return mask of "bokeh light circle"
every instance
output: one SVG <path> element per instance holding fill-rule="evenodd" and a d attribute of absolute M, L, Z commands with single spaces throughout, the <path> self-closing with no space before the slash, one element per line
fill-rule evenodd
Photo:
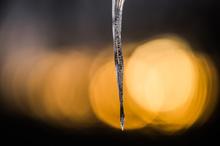
<path fill-rule="evenodd" d="M 156 129 L 166 132 L 171 133 L 188 128 L 194 124 L 200 122 L 202 117 L 210 115 L 215 106 L 216 100 L 216 73 L 212 64 L 208 59 L 197 53 L 192 51 L 192 49 L 188 43 L 178 37 L 170 36 L 160 37 L 147 42 L 145 44 L 138 47 L 136 49 L 128 61 L 127 68 L 127 72 L 125 75 L 126 85 L 133 101 L 135 106 L 132 107 L 136 114 L 145 121 L 149 123 L 149 117 L 154 117 L 150 124 Z"/>

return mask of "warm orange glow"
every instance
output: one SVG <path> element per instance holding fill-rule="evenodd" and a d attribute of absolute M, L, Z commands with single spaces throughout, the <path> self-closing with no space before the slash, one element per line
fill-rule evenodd
<path fill-rule="evenodd" d="M 19 110 L 32 117 L 46 121 L 72 127 L 86 127 L 95 122 L 95 118 L 93 112 L 90 106 L 88 91 L 90 66 L 92 62 L 92 56 L 85 51 L 77 52 L 78 51 L 60 52 L 52 52 L 46 51 L 40 52 L 31 52 L 24 50 L 21 54 L 9 55 L 4 66 L 1 76 L 1 82 L 4 92 L 7 97 L 4 102 L 17 110 Z"/>
<path fill-rule="evenodd" d="M 73 128 L 94 126 L 98 120 L 114 128 L 120 129 L 119 112 L 119 102 L 117 89 L 115 68 L 113 58 L 112 46 L 99 53 L 92 53 L 85 49 L 78 51 L 66 51 L 51 51 L 43 49 L 22 49 L 18 52 L 9 52 L 2 64 L 0 75 L 0 83 L 3 96 L 1 99 L 10 109 L 14 109 L 14 111 L 24 113 L 33 118 L 42 120 L 49 123 Z M 210 116 L 216 105 L 217 101 L 216 95 L 218 90 L 217 81 L 218 76 L 214 65 L 209 57 L 201 53 L 195 52 L 186 41 L 174 36 L 163 36 L 149 41 L 142 45 L 133 44 L 125 45 L 125 79 L 124 83 L 125 99 L 125 130 L 132 130 L 144 128 L 150 127 L 168 134 L 184 130 L 194 125 L 198 125 L 204 123 Z"/>
<path fill-rule="evenodd" d="M 202 115 L 206 114 L 209 109 L 205 104 L 208 99 L 213 102 L 215 97 L 206 93 L 214 93 L 212 85 L 215 80 L 211 79 L 216 75 L 213 76 L 214 72 L 210 69 L 207 63 L 205 67 L 201 62 L 200 58 L 193 54 L 190 50 L 190 46 L 182 40 L 174 37 L 166 37 L 164 38 L 159 38 L 149 42 L 137 48 L 128 61 L 126 79 L 126 84 L 133 101 L 137 104 L 133 108 L 140 117 L 147 122 L 149 122 L 149 117 L 151 116 L 155 117 L 152 122 L 157 130 L 158 129 L 169 132 L 174 132 L 178 130 L 188 128 L 197 121 Z M 209 106 L 213 106 L 213 104 L 209 104 Z"/>
<path fill-rule="evenodd" d="M 0 76 L 1 82 L 1 88 L 2 88 L 4 92 L 3 93 L 6 98 L 2 100 L 8 105 L 10 109 L 14 109 L 16 111 L 26 112 L 29 108 L 27 104 L 26 103 L 26 84 L 28 80 L 27 78 L 32 70 L 34 70 L 34 64 L 42 57 L 44 52 L 40 51 L 36 52 L 32 50 L 21 49 L 19 52 L 15 52 L 7 55 L 4 61 L 2 69 Z"/>
<path fill-rule="evenodd" d="M 42 92 L 45 90 L 45 86 L 50 72 L 61 60 L 62 62 L 63 57 L 57 53 L 47 53 L 45 52 L 43 56 L 34 64 L 34 69 L 31 71 L 29 71 L 30 75 L 28 76 L 27 77 L 27 85 L 26 89 L 27 95 L 27 100 L 30 108 L 30 112 L 29 115 L 35 118 L 39 118 L 43 120 L 48 120 L 47 105 L 44 104 L 44 97 Z M 58 116 L 61 114 L 55 114 Z"/>
<path fill-rule="evenodd" d="M 145 44 L 137 48 L 130 59 L 128 65 L 128 71 L 126 75 L 126 79 L 129 92 L 134 97 L 136 102 L 147 109 L 153 112 L 174 110 L 179 107 L 185 104 L 189 97 L 192 91 L 195 84 L 195 70 L 192 61 L 192 53 L 186 51 L 187 45 L 179 43 L 174 40 L 170 39 L 158 39 Z"/>
<path fill-rule="evenodd" d="M 93 115 L 90 106 L 88 95 L 88 85 L 89 79 L 88 77 L 89 67 L 91 63 L 91 57 L 88 55 L 76 52 L 68 55 L 66 54 L 64 58 L 57 63 L 56 66 L 51 69 L 47 77 L 43 94 L 45 107 L 51 116 L 58 116 L 60 113 L 62 120 L 66 118 L 66 123 L 71 122 L 76 124 L 80 124 L 86 126 L 93 121 Z"/>
<path fill-rule="evenodd" d="M 100 120 L 113 127 L 120 129 L 119 114 L 119 100 L 117 94 L 117 90 L 116 86 L 117 86 L 116 82 L 115 73 L 114 63 L 112 59 L 106 59 L 110 61 L 108 61 L 97 70 L 94 75 L 91 82 L 90 89 L 91 100 L 91 104 L 96 115 Z M 145 126 L 145 123 L 136 116 L 133 112 L 130 107 L 129 100 L 125 99 L 125 113 L 126 115 L 125 122 L 126 120 L 125 129 L 129 130 L 130 129 L 136 129 L 141 128 Z M 128 95 L 125 88 L 125 96 L 127 99 Z"/>

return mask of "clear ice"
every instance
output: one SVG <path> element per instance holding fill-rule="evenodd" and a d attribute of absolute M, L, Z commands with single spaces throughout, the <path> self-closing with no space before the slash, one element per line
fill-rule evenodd
<path fill-rule="evenodd" d="M 123 7 L 125 0 L 112 0 L 112 21 L 113 37 L 114 55 L 116 71 L 117 81 L 118 87 L 118 91 L 120 103 L 120 121 L 121 129 L 124 130 L 124 123 L 125 119 L 124 108 L 123 101 L 124 103 L 123 94 L 123 81 L 124 67 L 124 63 L 122 49 L 121 28 L 122 30 L 122 19 Z"/>

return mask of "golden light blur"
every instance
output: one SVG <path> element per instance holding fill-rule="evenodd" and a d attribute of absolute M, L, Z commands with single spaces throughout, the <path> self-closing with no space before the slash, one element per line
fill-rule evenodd
<path fill-rule="evenodd" d="M 17 52 L 11 51 L 4 59 L 0 74 L 0 84 L 4 95 L 1 99 L 9 108 L 17 112 L 23 113 L 35 119 L 42 120 L 50 124 L 74 128 L 78 128 L 96 126 L 98 120 L 116 129 L 120 129 L 119 116 L 119 103 L 113 58 L 113 52 L 111 47 L 107 47 L 101 51 L 93 53 L 87 48 L 74 47 L 71 49 L 62 48 L 63 51 L 53 51 L 46 49 L 33 49 L 27 48 Z M 185 130 L 194 125 L 199 125 L 207 121 L 215 108 L 217 101 L 217 72 L 214 65 L 209 57 L 201 52 L 197 52 L 184 40 L 176 36 L 166 35 L 149 40 L 143 44 L 126 44 L 124 48 L 125 58 L 125 78 L 124 82 L 125 98 L 125 130 L 132 130 L 138 129 L 143 132 L 150 128 L 169 134 Z"/>
<path fill-rule="evenodd" d="M 202 58 L 196 54 L 192 52 L 190 46 L 184 41 L 178 38 L 169 36 L 155 39 L 144 44 L 138 47 L 129 59 L 127 67 L 126 82 L 128 89 L 128 91 L 131 95 L 133 101 L 137 105 L 132 107 L 140 117 L 147 122 L 149 122 L 149 117 L 153 115 L 154 119 L 151 123 L 155 128 L 165 132 L 172 133 L 182 129 L 185 129 L 191 126 L 198 121 L 200 117 L 210 112 L 212 108 L 207 107 L 214 107 L 213 102 L 216 103 L 216 99 L 214 86 L 216 86 L 216 74 L 210 61 L 206 61 L 206 58 Z M 212 100 L 213 103 L 207 102 Z"/>
<path fill-rule="evenodd" d="M 188 46 L 183 46 L 185 45 L 175 41 L 167 38 L 165 39 L 160 39 L 154 40 L 141 46 L 134 52 L 129 60 L 127 67 L 128 71 L 126 75 L 126 81 L 129 91 L 129 93 L 133 96 L 135 101 L 141 106 L 153 112 L 174 110 L 179 107 L 186 103 L 195 85 L 196 78 L 195 71 L 192 60 L 192 54 L 186 50 Z"/>
<path fill-rule="evenodd" d="M 92 56 L 85 51 L 50 52 L 44 51 L 43 53 L 35 52 L 32 54 L 24 51 L 20 57 L 16 57 L 12 55 L 8 58 L 8 62 L 4 65 L 1 79 L 2 86 L 7 97 L 8 98 L 3 100 L 11 107 L 15 108 L 15 110 L 20 110 L 32 117 L 48 122 L 70 127 L 86 127 L 95 122 L 95 118 L 91 109 L 88 96 L 88 88 L 90 65 L 92 61 Z"/>

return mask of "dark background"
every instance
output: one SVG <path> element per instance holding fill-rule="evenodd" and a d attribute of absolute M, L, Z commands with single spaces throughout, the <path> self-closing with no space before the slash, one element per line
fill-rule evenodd
<path fill-rule="evenodd" d="M 94 48 L 107 44 L 111 44 L 112 39 L 111 32 L 111 0 L 1 0 L 0 3 L 0 33 L 0 52 L 5 49 L 7 44 L 4 40 L 4 35 L 8 35 L 4 27 L 8 24 L 16 24 L 12 27 L 26 27 L 30 25 L 41 29 L 43 31 L 37 32 L 43 42 L 50 48 L 58 48 L 63 46 L 78 45 L 90 45 Z M 174 33 L 184 38 L 192 45 L 195 50 L 202 52 L 210 56 L 218 70 L 220 69 L 220 47 L 219 43 L 220 25 L 219 21 L 220 17 L 220 4 L 219 0 L 126 0 L 124 9 L 123 26 L 123 40 L 126 42 L 135 41 L 139 41 L 150 38 L 156 35 L 167 33 Z M 154 136 L 134 132 L 124 132 L 98 127 L 82 130 L 71 130 L 63 129 L 33 120 L 21 114 L 15 114 L 6 109 L 0 102 L 0 143 L 6 142 L 9 143 L 22 143 L 29 144 L 33 143 L 46 144 L 59 144 L 71 143 L 71 145 L 86 144 L 128 144 L 139 145 L 137 144 L 148 145 L 202 145 L 200 144 L 212 145 L 219 142 L 220 134 L 220 107 L 218 106 L 209 120 L 201 127 L 194 127 L 183 133 L 174 136 L 166 136 L 161 134 Z"/>

